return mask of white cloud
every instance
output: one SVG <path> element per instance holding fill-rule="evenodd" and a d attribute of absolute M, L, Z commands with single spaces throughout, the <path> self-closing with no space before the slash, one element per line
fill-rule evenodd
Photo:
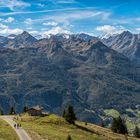
<path fill-rule="evenodd" d="M 58 24 L 58 23 L 53 21 L 51 22 L 44 23 L 41 25 L 50 26 L 57 26 Z"/>
<path fill-rule="evenodd" d="M 27 30 L 32 30 L 34 28 L 30 27 L 27 27 Z"/>
<path fill-rule="evenodd" d="M 7 29 L 9 27 L 5 25 L 3 25 L 5 24 L 0 23 L 0 29 Z"/>
<path fill-rule="evenodd" d="M 79 17 L 85 15 L 83 18 L 86 18 L 86 14 L 88 14 L 88 17 L 87 18 L 95 16 L 98 16 L 103 19 L 108 19 L 108 17 L 109 17 L 111 13 L 110 12 L 102 11 L 95 10 L 95 8 L 93 7 L 86 7 L 82 8 L 66 8 L 52 9 L 48 10 L 32 11 L 20 11 L 14 12 L 0 13 L 2 17 L 3 16 L 19 15 L 37 14 L 42 13 L 42 14 L 45 13 L 49 13 L 53 12 L 51 13 L 55 12 L 56 14 L 55 13 L 53 17 L 52 15 L 52 18 L 59 17 L 57 18 L 62 17 L 67 19 L 71 19 L 67 16 L 71 15 L 69 16 L 75 15 L 79 15 Z M 99 15 L 94 15 L 97 14 Z M 41 18 L 40 20 L 42 20 Z M 45 19 L 46 21 L 46 18 Z"/>
<path fill-rule="evenodd" d="M 24 22 L 25 24 L 30 25 L 34 23 L 36 23 L 48 26 L 58 26 L 56 25 L 61 24 L 65 26 L 65 27 L 67 26 L 71 26 L 71 22 L 74 21 L 75 21 L 94 18 L 97 20 L 103 20 L 107 19 L 110 15 L 110 13 L 102 11 L 88 10 L 82 9 L 84 10 L 80 9 L 76 9 L 74 8 L 72 9 L 59 9 L 48 11 L 50 10 L 40 11 L 36 11 L 36 13 L 41 13 L 45 12 L 43 13 L 50 12 L 56 12 L 57 14 L 48 15 L 43 17 L 44 18 L 39 18 L 35 19 L 27 18 Z M 22 12 L 21 14 L 23 14 Z M 30 15 L 30 12 L 29 13 Z"/>
<path fill-rule="evenodd" d="M 1 19 L 0 17 L 0 21 L 3 21 L 2 17 Z"/>
<path fill-rule="evenodd" d="M 31 18 L 28 18 L 23 22 L 27 25 L 32 25 L 33 21 Z"/>
<path fill-rule="evenodd" d="M 108 15 L 109 14 L 101 11 L 97 11 L 85 10 L 77 10 L 79 11 L 68 12 L 60 15 L 56 15 L 55 18 L 59 21 L 63 20 L 61 21 L 68 20 L 75 20 L 86 19 L 95 17 L 99 17 L 103 19 L 106 18 L 107 18 Z"/>
<path fill-rule="evenodd" d="M 23 32 L 23 30 L 18 28 L 13 29 L 7 28 L 3 29 L 0 29 L 0 34 L 6 35 L 11 34 L 19 34 Z"/>
<path fill-rule="evenodd" d="M 50 29 L 49 28 L 41 28 L 41 31 L 45 31 Z"/>
<path fill-rule="evenodd" d="M 113 26 L 109 25 L 102 25 L 104 26 L 100 26 L 96 27 L 96 30 L 99 31 L 107 33 L 108 33 L 112 32 L 117 29 Z"/>
<path fill-rule="evenodd" d="M 7 19 L 0 18 L 0 22 L 11 23 L 16 20 L 12 17 L 8 17 Z"/>
<path fill-rule="evenodd" d="M 9 17 L 5 20 L 4 21 L 4 22 L 9 23 L 13 22 L 15 19 L 13 17 Z"/>
<path fill-rule="evenodd" d="M 29 33 L 35 36 L 38 35 L 40 35 L 40 32 L 35 30 L 31 30 L 30 32 L 29 30 Z"/>
<path fill-rule="evenodd" d="M 23 32 L 23 30 L 18 28 L 12 29 L 5 25 L 0 23 L 0 34 L 6 35 L 11 34 L 19 34 Z"/>
<path fill-rule="evenodd" d="M 48 0 L 54 4 L 72 4 L 77 3 L 76 0 Z"/>
<path fill-rule="evenodd" d="M 17 8 L 21 8 L 19 9 L 30 6 L 30 4 L 26 2 L 19 0 L 0 0 L 0 7 L 7 7 L 11 10 L 13 11 Z"/>
<path fill-rule="evenodd" d="M 124 27 L 120 26 L 104 25 L 102 26 L 100 26 L 96 27 L 96 30 L 100 32 L 101 32 L 108 34 L 112 34 L 110 35 L 120 33 L 124 31 L 126 29 Z"/>
<path fill-rule="evenodd" d="M 49 16 L 47 16 L 42 19 L 40 19 L 40 21 L 51 20 L 64 25 L 65 26 L 70 26 L 71 22 L 74 21 L 90 19 L 101 20 L 99 21 L 104 20 L 108 19 L 108 18 L 110 15 L 110 13 L 102 11 L 91 10 L 87 9 L 89 10 L 82 9 L 84 10 L 80 9 L 77 9 L 73 10 L 75 9 L 68 11 L 60 12 L 60 14 L 57 13 L 57 14 Z"/>
<path fill-rule="evenodd" d="M 62 27 L 58 26 L 57 27 L 53 27 L 50 29 L 46 28 L 42 28 L 41 31 L 33 30 L 27 31 L 34 36 L 41 38 L 49 37 L 50 35 L 63 34 L 70 34 L 72 33 L 68 30 Z"/>
<path fill-rule="evenodd" d="M 43 36 L 53 34 L 55 35 L 58 34 L 68 34 L 72 33 L 68 30 L 63 28 L 64 27 L 56 26 L 58 27 L 54 27 L 49 30 L 43 32 L 42 35 L 45 35 Z"/>
<path fill-rule="evenodd" d="M 136 21 L 140 21 L 140 18 L 135 18 Z"/>
<path fill-rule="evenodd" d="M 137 31 L 140 31 L 140 28 L 136 28 Z"/>
<path fill-rule="evenodd" d="M 40 6 L 38 7 L 45 7 L 45 4 L 40 3 L 36 5 Z"/>

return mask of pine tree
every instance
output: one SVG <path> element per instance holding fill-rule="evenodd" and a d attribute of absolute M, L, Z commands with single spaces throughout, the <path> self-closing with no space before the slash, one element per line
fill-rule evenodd
<path fill-rule="evenodd" d="M 116 133 L 117 133 L 117 119 L 115 118 L 113 118 L 111 125 L 111 130 Z"/>
<path fill-rule="evenodd" d="M 26 106 L 24 106 L 23 111 L 23 113 L 26 113 L 28 109 L 28 107 Z"/>
<path fill-rule="evenodd" d="M 116 133 L 124 134 L 128 134 L 127 128 L 124 120 L 119 116 L 118 118 L 113 118 L 113 120 L 111 126 L 111 130 Z"/>
<path fill-rule="evenodd" d="M 0 115 L 4 115 L 2 108 L 0 108 Z"/>
<path fill-rule="evenodd" d="M 67 140 L 72 140 L 71 136 L 69 135 L 68 134 Z"/>
<path fill-rule="evenodd" d="M 136 126 L 134 132 L 134 136 L 138 138 L 140 138 L 140 128 L 139 130 L 138 126 Z"/>
<path fill-rule="evenodd" d="M 102 119 L 101 123 L 101 127 L 105 127 L 104 122 Z"/>
<path fill-rule="evenodd" d="M 63 118 L 65 118 L 65 108 L 62 115 Z"/>
<path fill-rule="evenodd" d="M 88 125 L 86 121 L 85 124 L 86 125 Z"/>
<path fill-rule="evenodd" d="M 9 113 L 9 115 L 13 115 L 16 114 L 14 108 L 15 107 L 11 107 Z"/>
<path fill-rule="evenodd" d="M 71 124 L 75 124 L 76 117 L 74 111 L 73 107 L 71 106 L 67 106 L 69 107 L 65 110 L 65 114 L 64 117 L 68 123 L 69 122 Z"/>
<path fill-rule="evenodd" d="M 128 131 L 124 120 L 119 116 L 117 119 L 118 127 L 118 133 L 123 134 L 128 134 Z"/>

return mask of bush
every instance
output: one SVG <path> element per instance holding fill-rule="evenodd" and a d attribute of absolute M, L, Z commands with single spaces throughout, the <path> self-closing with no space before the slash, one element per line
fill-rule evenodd
<path fill-rule="evenodd" d="M 2 108 L 0 108 L 0 115 L 4 115 Z"/>
<path fill-rule="evenodd" d="M 102 119 L 101 123 L 101 127 L 105 127 L 104 121 Z"/>
<path fill-rule="evenodd" d="M 88 125 L 86 121 L 85 124 L 86 125 Z"/>
<path fill-rule="evenodd" d="M 111 130 L 116 133 L 124 134 L 128 134 L 127 128 L 124 120 L 119 116 L 118 118 L 113 118 L 113 120 L 111 126 Z"/>
<path fill-rule="evenodd" d="M 26 113 L 28 109 L 28 107 L 26 106 L 24 106 L 23 111 L 23 113 Z"/>
<path fill-rule="evenodd" d="M 69 135 L 68 134 L 67 140 L 72 140 L 71 136 Z"/>
<path fill-rule="evenodd" d="M 140 138 L 140 128 L 139 130 L 138 126 L 136 126 L 134 132 L 134 136 L 138 138 Z"/>
<path fill-rule="evenodd" d="M 16 114 L 14 107 L 11 107 L 9 113 L 9 115 L 13 115 Z"/>
<path fill-rule="evenodd" d="M 65 110 L 64 111 L 63 116 L 66 120 L 68 122 L 71 124 L 75 124 L 76 117 L 74 111 L 73 107 L 71 106 L 67 106 L 69 107 Z"/>

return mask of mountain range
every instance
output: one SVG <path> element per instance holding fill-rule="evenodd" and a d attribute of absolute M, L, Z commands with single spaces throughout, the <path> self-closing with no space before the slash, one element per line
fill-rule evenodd
<path fill-rule="evenodd" d="M 109 37 L 110 38 L 104 39 L 102 40 L 104 44 L 113 49 L 129 58 L 130 60 L 137 64 L 140 64 L 140 34 L 132 34 L 132 33 L 128 31 L 124 31 L 123 33 Z"/>
<path fill-rule="evenodd" d="M 107 39 L 101 39 L 85 34 L 62 35 L 64 34 L 53 35 L 48 38 L 37 39 L 25 31 L 21 34 L 17 35 L 11 35 L 7 37 L 0 36 L 0 101 L 0 105 L 6 114 L 11 106 L 15 106 L 17 112 L 21 112 L 24 106 L 33 106 L 38 104 L 44 107 L 44 110 L 61 115 L 66 105 L 71 104 L 74 106 L 77 116 L 81 120 L 96 123 L 101 123 L 101 116 L 104 115 L 104 109 L 114 108 L 123 113 L 126 108 L 136 108 L 136 106 L 140 104 L 140 69 L 139 62 L 140 55 L 139 36 L 126 31 L 120 34 L 110 37 Z"/>

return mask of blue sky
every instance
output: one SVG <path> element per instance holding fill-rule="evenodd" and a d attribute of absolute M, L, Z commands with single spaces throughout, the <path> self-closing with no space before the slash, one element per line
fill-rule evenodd
<path fill-rule="evenodd" d="M 98 35 L 109 34 L 119 33 L 125 30 L 129 30 L 135 33 L 140 33 L 140 0 L 0 0 L 0 35 L 18 34 L 25 30 L 29 32 L 34 35 L 39 34 L 46 35 L 50 34 L 65 33 L 78 33 L 82 32 L 87 33 L 94 35 Z"/>

